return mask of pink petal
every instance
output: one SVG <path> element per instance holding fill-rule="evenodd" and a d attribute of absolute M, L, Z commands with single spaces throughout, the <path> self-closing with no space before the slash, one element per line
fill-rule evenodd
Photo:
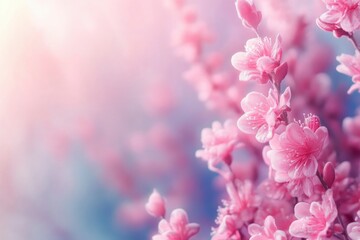
<path fill-rule="evenodd" d="M 310 204 L 305 202 L 300 202 L 296 204 L 294 210 L 295 214 L 294 212 L 296 218 L 298 219 L 306 217 L 311 215 L 310 210 Z"/>
<path fill-rule="evenodd" d="M 257 133 L 258 129 L 265 124 L 266 124 L 265 120 L 261 114 L 256 112 L 247 112 L 241 116 L 237 122 L 237 125 L 239 129 L 245 133 L 249 134 L 253 134 Z"/>
<path fill-rule="evenodd" d="M 255 235 L 259 234 L 263 232 L 263 227 L 257 224 L 253 223 L 254 224 L 250 224 L 248 227 L 248 231 L 250 235 Z"/>
<path fill-rule="evenodd" d="M 308 228 L 308 224 L 305 220 L 301 219 L 300 220 L 296 220 L 293 222 L 291 224 L 289 228 L 289 232 L 291 236 L 302 238 L 307 238 L 309 237 Z"/>
<path fill-rule="evenodd" d="M 238 52 L 234 54 L 231 59 L 231 64 L 232 62 L 233 67 L 240 71 L 246 70 L 248 67 L 247 68 L 248 63 L 248 59 L 245 52 Z"/>
<path fill-rule="evenodd" d="M 347 231 L 348 235 L 352 240 L 356 240 L 360 239 L 360 223 L 358 222 L 353 222 L 347 225 Z"/>
<path fill-rule="evenodd" d="M 181 232 L 185 227 L 188 223 L 188 217 L 186 213 L 183 209 L 176 209 L 171 213 L 170 220 L 170 224 L 172 228 L 173 229 L 178 231 L 176 232 Z"/>
<path fill-rule="evenodd" d="M 163 219 L 159 222 L 158 227 L 159 234 L 160 233 L 164 233 L 168 231 L 172 230 L 172 229 L 168 222 L 164 219 Z"/>
<path fill-rule="evenodd" d="M 314 156 L 310 156 L 310 160 L 309 158 L 306 163 L 304 169 L 303 167 L 303 172 L 304 176 L 309 177 L 315 176 L 317 171 L 318 165 L 317 160 Z"/>
<path fill-rule="evenodd" d="M 263 83 L 262 82 L 262 76 L 258 70 L 245 70 L 240 73 L 239 78 L 240 81 L 255 81 Z"/>
<path fill-rule="evenodd" d="M 281 43 L 282 39 L 281 41 L 281 36 L 278 34 L 276 38 L 275 42 L 272 48 L 271 57 L 276 60 L 280 62 L 282 55 Z"/>
<path fill-rule="evenodd" d="M 268 141 L 272 138 L 273 134 L 273 130 L 272 132 L 270 128 L 269 130 L 269 126 L 265 123 L 259 128 L 256 134 L 256 138 L 258 142 L 263 143 L 267 142 Z"/>
<path fill-rule="evenodd" d="M 343 30 L 344 30 L 347 32 L 352 32 L 360 28 L 360 10 L 358 6 L 356 9 L 348 11 L 346 15 L 342 20 L 340 24 Z"/>
<path fill-rule="evenodd" d="M 189 238 L 197 234 L 200 230 L 200 225 L 196 223 L 189 223 L 191 224 L 187 224 L 186 229 L 186 236 Z"/>
<path fill-rule="evenodd" d="M 278 67 L 274 69 L 274 81 L 279 84 L 285 77 L 287 75 L 288 71 L 288 66 L 287 62 L 285 62 L 279 66 Z"/>
<path fill-rule="evenodd" d="M 337 24 L 339 23 L 342 17 L 342 12 L 337 10 L 330 10 L 324 13 L 320 16 L 320 20 L 326 23 Z"/>
<path fill-rule="evenodd" d="M 244 111 L 246 112 L 251 111 L 255 111 L 265 115 L 268 111 L 270 107 L 267 99 L 266 96 L 258 92 L 250 92 L 241 102 L 241 106 Z"/>

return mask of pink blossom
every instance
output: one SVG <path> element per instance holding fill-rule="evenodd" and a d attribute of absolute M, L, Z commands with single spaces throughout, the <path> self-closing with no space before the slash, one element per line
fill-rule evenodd
<path fill-rule="evenodd" d="M 307 177 L 314 177 L 318 168 L 318 160 L 325 146 L 328 136 L 327 129 L 324 127 L 320 127 L 314 132 L 308 127 L 295 122 L 288 125 L 283 133 L 279 135 L 277 134 L 269 141 L 271 150 L 266 153 L 271 162 L 271 166 L 275 171 L 274 179 L 278 182 L 287 182 L 293 179 L 297 179 Z"/>
<path fill-rule="evenodd" d="M 358 112 L 358 114 L 356 116 L 352 117 L 346 117 L 343 121 L 343 129 L 346 134 L 347 140 L 347 144 L 351 147 L 355 149 L 360 150 L 360 144 L 359 146 L 360 138 L 360 112 Z"/>
<path fill-rule="evenodd" d="M 200 228 L 199 224 L 193 223 L 189 223 L 187 213 L 182 209 L 175 209 L 171 214 L 169 221 L 163 219 L 159 222 L 158 229 L 159 233 L 151 238 L 154 240 L 188 240 L 199 232 Z"/>
<path fill-rule="evenodd" d="M 310 204 L 305 202 L 301 202 L 297 203 L 294 210 L 295 212 L 295 217 L 299 220 L 296 220 L 290 225 L 289 232 L 292 236 L 301 238 L 305 238 L 309 240 L 320 240 L 325 238 L 323 237 L 328 237 L 327 232 L 333 223 L 337 216 L 337 209 L 332 195 L 332 191 L 330 188 L 322 197 L 322 203 L 318 202 L 313 202 Z"/>
<path fill-rule="evenodd" d="M 248 180 L 243 181 L 235 181 L 235 184 L 231 183 L 227 184 L 227 191 L 230 198 L 229 207 L 231 213 L 237 215 L 241 221 L 245 222 L 250 220 L 254 217 L 254 213 L 256 209 L 261 203 L 261 198 L 255 192 L 254 186 L 252 182 Z"/>
<path fill-rule="evenodd" d="M 264 222 L 264 226 L 263 227 L 255 223 L 250 225 L 249 224 L 248 231 L 251 236 L 249 240 L 285 240 L 287 239 L 286 234 L 284 231 L 278 229 L 275 223 L 275 221 L 273 217 L 269 215 L 270 216 L 267 216 Z"/>
<path fill-rule="evenodd" d="M 230 164 L 231 158 L 231 154 L 237 147 L 241 146 L 240 139 L 240 133 L 234 121 L 228 120 L 222 125 L 218 122 L 214 122 L 211 129 L 207 128 L 203 129 L 201 134 L 201 138 L 203 146 L 203 149 L 196 152 L 196 156 L 208 162 L 209 169 L 212 170 L 215 166 L 217 164 L 223 161 L 228 164 Z"/>
<path fill-rule="evenodd" d="M 248 134 L 255 134 L 258 141 L 263 143 L 269 141 L 273 136 L 275 129 L 286 119 L 282 119 L 283 114 L 290 109 L 290 101 L 291 95 L 290 88 L 287 88 L 283 94 L 281 95 L 278 101 L 277 93 L 271 89 L 270 90 L 267 98 L 263 94 L 256 92 L 251 92 L 242 100 L 241 105 L 245 113 L 241 116 L 237 123 L 240 130 Z"/>
<path fill-rule="evenodd" d="M 154 189 L 148 200 L 148 201 L 145 206 L 146 209 L 149 214 L 155 217 L 164 217 L 165 215 L 165 202 L 161 195 Z"/>
<path fill-rule="evenodd" d="M 326 31 L 332 31 L 337 29 L 341 29 L 347 32 L 352 32 L 360 28 L 360 15 L 359 0 L 322 0 L 325 4 L 328 11 L 322 14 L 317 21 L 319 26 Z"/>
<path fill-rule="evenodd" d="M 351 77 L 354 84 L 353 84 L 348 91 L 348 95 L 356 90 L 360 91 L 360 52 L 356 51 L 354 56 L 346 54 L 342 54 L 335 59 L 341 63 L 336 68 L 338 72 L 345 74 Z"/>
<path fill-rule="evenodd" d="M 348 224 L 347 227 L 347 231 L 348 235 L 352 240 L 356 240 L 360 239 L 360 211 L 358 211 L 357 214 L 356 221 Z"/>
<path fill-rule="evenodd" d="M 221 240 L 225 239 L 230 240 L 241 240 L 241 237 L 237 227 L 236 220 L 233 216 L 227 215 L 224 217 L 223 217 L 219 227 L 215 229 L 213 229 L 212 237 L 211 240 Z"/>
<path fill-rule="evenodd" d="M 256 30 L 257 27 L 261 20 L 262 16 L 260 11 L 258 11 L 252 1 L 253 0 L 237 0 L 235 3 L 236 9 L 239 17 L 242 21 L 243 25 L 248 28 L 252 28 Z"/>
<path fill-rule="evenodd" d="M 231 61 L 232 65 L 238 70 L 240 71 L 239 80 L 244 81 L 256 81 L 263 84 L 267 83 L 271 78 L 274 78 L 275 74 L 275 69 L 279 67 L 282 55 L 282 50 L 280 46 L 281 42 L 279 34 L 276 38 L 274 45 L 271 39 L 266 37 L 263 39 L 259 38 L 255 38 L 249 39 L 246 43 L 245 48 L 245 52 L 238 52 L 233 55 Z M 279 74 L 284 77 L 284 71 L 279 71 Z"/>

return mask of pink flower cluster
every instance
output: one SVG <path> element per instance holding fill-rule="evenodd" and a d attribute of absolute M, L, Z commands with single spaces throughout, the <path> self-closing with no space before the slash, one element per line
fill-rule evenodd
<path fill-rule="evenodd" d="M 299 239 L 319 240 L 332 239 L 349 240 L 360 239 L 360 180 L 356 175 L 360 171 L 352 166 L 360 157 L 359 141 L 360 137 L 360 125 L 359 116 L 343 118 L 339 97 L 332 97 L 331 77 L 324 72 L 331 63 L 331 59 L 323 60 L 322 52 L 312 43 L 317 36 L 303 25 L 299 26 L 299 21 L 293 21 L 297 29 L 301 29 L 301 39 L 286 42 L 291 46 L 282 44 L 280 35 L 260 26 L 264 16 L 253 0 L 237 0 L 235 4 L 236 12 L 243 26 L 255 36 L 246 41 L 245 50 L 236 52 L 231 58 L 231 64 L 239 73 L 238 79 L 243 85 L 217 78 L 213 71 L 219 62 L 199 57 L 191 63 L 191 70 L 186 72 L 186 77 L 199 92 L 202 100 L 206 103 L 214 101 L 214 93 L 226 93 L 220 102 L 225 103 L 222 108 L 228 110 L 224 124 L 214 121 L 211 128 L 204 128 L 201 133 L 202 148 L 196 151 L 196 156 L 207 162 L 209 170 L 219 175 L 215 182 L 222 191 L 222 203 L 218 208 L 217 217 L 211 235 L 211 240 L 276 240 Z M 356 50 L 355 56 L 343 54 L 336 58 L 340 63 L 338 71 L 352 77 L 353 85 L 347 93 L 360 89 L 360 66 L 359 61 L 360 51 L 354 33 L 360 29 L 360 13 L 359 0 L 322 0 L 327 10 L 320 16 L 312 14 L 313 24 L 317 23 L 323 30 L 333 32 L 336 37 L 344 36 L 352 42 Z M 152 239 L 188 239 L 198 232 L 198 225 L 188 223 L 187 214 L 181 210 L 174 210 L 169 220 L 162 219 L 159 224 L 159 233 Z M 163 200 L 154 192 L 146 206 L 150 214 L 157 217 L 164 217 Z M 269 1 L 270 5 L 283 4 L 275 0 Z M 251 169 L 251 174 L 239 171 L 239 169 Z M 193 16 L 187 15 L 192 21 L 199 18 Z M 293 10 L 297 15 L 296 9 L 289 9 L 288 17 Z M 304 121 L 295 120 L 304 115 Z M 229 95 L 229 88 L 236 89 Z M 286 14 L 278 13 L 279 19 Z M 296 19 L 307 19 L 305 15 Z M 183 3 L 180 8 L 187 9 Z M 250 91 L 244 95 L 244 89 Z"/>

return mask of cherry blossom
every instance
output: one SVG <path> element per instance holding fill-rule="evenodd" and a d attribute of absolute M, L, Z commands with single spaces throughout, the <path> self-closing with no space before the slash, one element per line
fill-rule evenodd
<path fill-rule="evenodd" d="M 281 70 L 277 71 L 279 76 L 285 77 L 284 72 L 287 72 L 287 65 L 282 64 L 280 63 L 282 55 L 281 42 L 280 36 L 278 35 L 274 43 L 270 38 L 266 37 L 263 39 L 259 38 L 255 38 L 249 39 L 246 43 L 245 48 L 245 52 L 238 52 L 232 56 L 231 61 L 232 64 L 236 69 L 240 71 L 239 80 L 244 81 L 255 81 L 263 84 L 267 83 L 270 79 L 275 77 L 275 73 L 276 69 L 280 67 Z M 275 78 L 279 79 L 282 77 L 277 77 Z"/>
<path fill-rule="evenodd" d="M 249 134 L 255 134 L 258 141 L 262 143 L 269 141 L 273 136 L 275 129 L 283 122 L 287 120 L 283 118 L 285 113 L 290 110 L 290 101 L 291 95 L 290 88 L 287 88 L 283 94 L 281 95 L 279 101 L 275 92 L 271 88 L 267 97 L 260 93 L 256 92 L 252 92 L 247 95 L 241 102 L 241 106 L 245 113 L 241 116 L 237 123 L 237 125 L 242 132 Z"/>
<path fill-rule="evenodd" d="M 288 125 L 285 131 L 279 135 L 277 134 L 269 141 L 271 149 L 267 153 L 269 160 L 270 158 L 271 166 L 275 171 L 274 179 L 278 182 L 284 182 L 305 177 L 311 177 L 315 176 L 318 168 L 318 159 L 324 149 L 328 136 L 327 129 L 324 127 L 319 127 L 315 132 L 307 126 L 295 122 Z"/>
<path fill-rule="evenodd" d="M 360 15 L 359 0 L 323 0 L 326 6 L 327 11 L 320 16 L 317 21 L 319 27 L 326 31 L 332 31 L 337 29 L 341 29 L 349 33 L 354 31 L 360 28 Z"/>
<path fill-rule="evenodd" d="M 322 202 L 310 202 L 312 203 L 301 202 L 297 203 L 294 210 L 295 212 L 295 217 L 299 220 L 296 220 L 290 225 L 289 232 L 292 236 L 301 238 L 305 238 L 309 240 L 318 240 L 322 239 L 327 236 L 327 231 L 332 225 L 337 216 L 337 209 L 332 194 L 332 190 L 327 190 L 325 194 L 322 197 Z"/>
<path fill-rule="evenodd" d="M 270 215 L 265 218 L 264 225 L 263 227 L 259 225 L 254 223 L 254 224 L 249 225 L 248 229 L 249 233 L 251 236 L 249 240 L 286 240 L 287 238 L 286 233 L 283 231 L 278 229 L 276 225 L 275 220 L 271 215 Z"/>
<path fill-rule="evenodd" d="M 240 132 L 237 128 L 235 122 L 231 120 L 227 120 L 223 125 L 218 122 L 214 122 L 211 129 L 207 128 L 203 129 L 201 135 L 201 140 L 203 145 L 203 149 L 197 151 L 196 156 L 208 162 L 208 165 L 210 170 L 214 169 L 215 165 L 223 161 L 228 164 L 232 163 L 231 162 L 231 154 L 237 147 L 241 146 L 240 137 Z"/>
<path fill-rule="evenodd" d="M 151 238 L 154 240 L 188 240 L 199 232 L 200 228 L 198 224 L 194 223 L 189 223 L 187 213 L 182 209 L 175 209 L 171 214 L 169 221 L 163 219 L 159 222 L 158 229 L 159 233 Z"/>
<path fill-rule="evenodd" d="M 336 68 L 338 72 L 345 74 L 351 77 L 352 77 L 353 84 L 348 91 L 348 95 L 356 90 L 360 91 L 360 52 L 356 51 L 354 56 L 346 54 L 342 54 L 335 59 L 341 63 Z"/>

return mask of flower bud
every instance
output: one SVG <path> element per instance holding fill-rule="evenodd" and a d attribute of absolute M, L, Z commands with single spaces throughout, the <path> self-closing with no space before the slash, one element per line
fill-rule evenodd
<path fill-rule="evenodd" d="M 248 28 L 251 28 L 256 29 L 262 18 L 262 16 L 261 12 L 257 10 L 252 1 L 246 0 L 237 0 L 235 3 L 236 9 L 239 17 L 242 21 L 244 26 Z"/>
<path fill-rule="evenodd" d="M 145 206 L 147 212 L 151 215 L 155 217 L 164 217 L 165 215 L 165 202 L 161 195 L 154 189 L 148 200 L 148 201 Z"/>

